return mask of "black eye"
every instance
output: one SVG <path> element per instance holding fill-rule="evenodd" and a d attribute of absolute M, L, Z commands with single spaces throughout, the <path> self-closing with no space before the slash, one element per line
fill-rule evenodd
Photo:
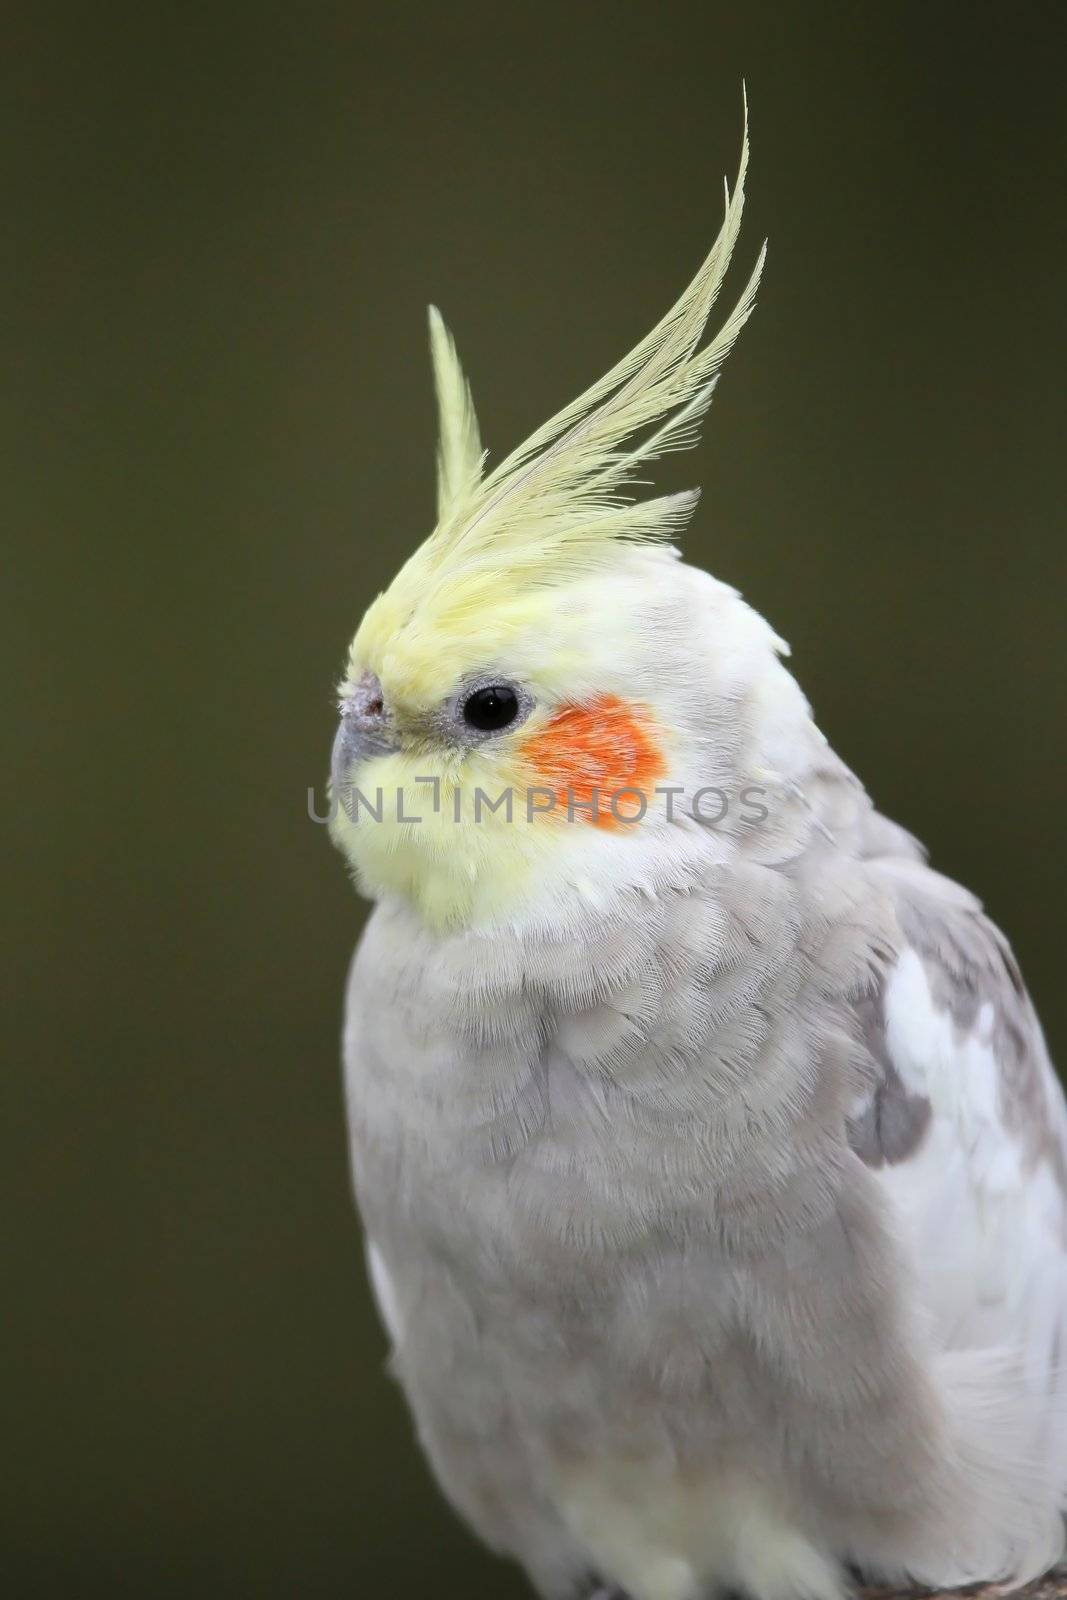
<path fill-rule="evenodd" d="M 496 685 L 476 689 L 463 703 L 463 717 L 468 726 L 483 732 L 495 732 L 503 729 L 516 719 L 519 708 L 518 696 L 513 689 L 505 685 Z"/>

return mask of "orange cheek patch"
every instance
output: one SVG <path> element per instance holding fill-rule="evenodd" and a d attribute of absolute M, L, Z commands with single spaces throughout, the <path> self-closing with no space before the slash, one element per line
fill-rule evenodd
<path fill-rule="evenodd" d="M 639 790 L 651 805 L 653 787 L 666 771 L 664 756 L 653 735 L 653 723 L 646 712 L 614 696 L 603 696 L 586 705 L 567 707 L 556 714 L 545 727 L 522 742 L 520 752 L 546 787 L 554 792 L 560 810 L 570 805 L 578 818 L 609 829 L 623 821 L 640 817 L 643 807 L 635 794 L 618 794 L 623 790 Z M 596 816 L 591 811 L 595 790 L 597 795 Z M 614 816 L 608 801 L 615 794 Z"/>

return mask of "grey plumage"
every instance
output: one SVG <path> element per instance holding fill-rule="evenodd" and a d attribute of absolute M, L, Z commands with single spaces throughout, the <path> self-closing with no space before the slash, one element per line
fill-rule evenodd
<path fill-rule="evenodd" d="M 768 795 L 769 819 L 726 837 L 681 815 L 649 881 L 625 885 L 597 912 L 575 904 L 567 924 L 434 933 L 398 898 L 374 911 L 351 974 L 345 1047 L 355 1180 L 380 1283 L 389 1302 L 397 1369 L 444 1490 L 489 1543 L 520 1558 L 545 1594 L 564 1597 L 598 1560 L 565 1487 L 573 1463 L 641 1461 L 633 1511 L 639 1524 L 648 1486 L 674 1474 L 733 1505 L 738 1484 L 759 1486 L 773 1515 L 828 1560 L 825 1572 L 796 1573 L 798 1591 L 829 1588 L 835 1559 L 942 1582 L 1026 1570 L 1055 1553 L 1061 1490 L 1012 1479 L 1013 1375 L 988 1394 L 984 1421 L 953 1412 L 908 1287 L 917 1264 L 905 1258 L 875 1170 L 911 1159 L 930 1137 L 930 1099 L 903 1085 L 884 1018 L 886 980 L 903 952 L 915 947 L 932 974 L 934 1002 L 965 1032 L 991 1004 L 1006 1136 L 1018 1140 L 1028 1170 L 1046 1162 L 1062 1187 L 1062 1115 L 1038 1028 L 1003 942 L 967 894 L 929 870 L 911 838 L 874 813 L 861 788 L 808 724 L 805 770 Z M 1002 1459 L 960 1469 L 974 1425 Z M 656 1599 L 671 1589 L 617 1564 L 609 1575 Z M 747 1557 L 722 1561 L 724 1581 L 743 1579 Z M 789 1590 L 781 1572 L 764 1592 Z"/>

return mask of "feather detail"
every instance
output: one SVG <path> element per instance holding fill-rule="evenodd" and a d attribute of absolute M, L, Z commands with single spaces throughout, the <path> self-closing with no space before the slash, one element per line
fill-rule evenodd
<path fill-rule="evenodd" d="M 437 308 L 431 305 L 428 310 L 430 345 L 439 420 L 439 435 L 437 457 L 437 505 L 439 522 L 446 520 L 474 489 L 480 479 L 484 458 L 478 422 L 469 385 L 462 368 L 453 338 Z"/>
<path fill-rule="evenodd" d="M 740 165 L 732 195 L 726 185 L 724 217 L 717 238 L 697 274 L 656 327 L 599 381 L 548 421 L 512 453 L 479 486 L 478 493 L 439 526 L 431 541 L 443 561 L 478 564 L 486 556 L 495 563 L 523 568 L 558 561 L 565 567 L 586 566 L 586 558 L 614 538 L 649 540 L 675 533 L 678 507 L 672 498 L 634 506 L 630 490 L 638 465 L 696 442 L 699 421 L 710 403 L 716 376 L 752 311 L 765 257 L 765 245 L 741 296 L 722 328 L 702 350 L 697 348 L 724 280 L 740 229 L 749 151 L 746 114 Z M 622 448 L 628 439 L 660 422 L 660 427 L 628 451 Z"/>

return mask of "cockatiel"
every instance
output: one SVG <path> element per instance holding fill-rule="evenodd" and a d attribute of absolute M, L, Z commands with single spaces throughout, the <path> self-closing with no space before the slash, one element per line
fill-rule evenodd
<path fill-rule="evenodd" d="M 518 1559 L 542 1596 L 693 1600 L 735 1588 L 761 1600 L 838 1596 L 849 1572 L 939 1586 L 1030 1579 L 1061 1558 L 1067 1487 L 1067 1111 L 1010 947 L 970 894 L 929 868 L 916 841 L 879 813 L 819 732 L 772 629 L 732 589 L 684 563 L 672 547 L 697 497 L 634 498 L 655 457 L 692 442 L 721 364 L 752 311 L 763 255 L 719 334 L 700 344 L 739 233 L 748 141 L 715 246 L 680 299 L 631 353 L 488 474 L 468 386 L 446 327 L 431 310 L 431 345 L 440 416 L 437 527 L 368 610 L 351 647 L 333 756 L 334 835 L 375 907 L 351 966 L 344 1043 L 353 1168 L 373 1284 L 424 1448 L 450 1501 L 491 1546 Z"/>

